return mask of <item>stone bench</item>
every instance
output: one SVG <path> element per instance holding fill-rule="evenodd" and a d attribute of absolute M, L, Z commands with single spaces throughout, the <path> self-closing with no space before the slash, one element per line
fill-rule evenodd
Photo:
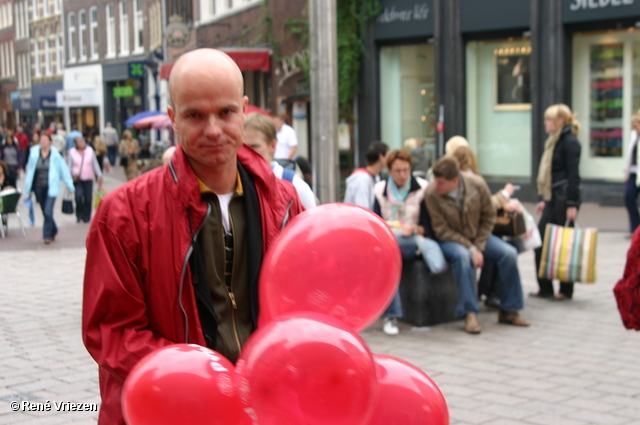
<path fill-rule="evenodd" d="M 403 260 L 402 275 L 400 286 L 400 292 L 403 308 L 403 316 L 401 321 L 415 326 L 431 326 L 456 320 L 454 313 L 457 297 L 457 289 L 452 269 L 437 275 L 432 275 L 422 259 L 415 260 Z"/>

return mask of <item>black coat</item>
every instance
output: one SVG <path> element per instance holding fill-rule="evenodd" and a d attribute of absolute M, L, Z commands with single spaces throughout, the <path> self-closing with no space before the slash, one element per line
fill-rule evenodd
<path fill-rule="evenodd" d="M 566 197 L 567 207 L 578 207 L 580 203 L 580 182 L 579 167 L 581 151 L 581 146 L 577 138 L 572 132 L 572 126 L 567 126 L 562 129 L 561 135 L 554 149 L 552 163 L 552 185 L 553 191 L 552 200 L 555 201 L 559 197 Z"/>

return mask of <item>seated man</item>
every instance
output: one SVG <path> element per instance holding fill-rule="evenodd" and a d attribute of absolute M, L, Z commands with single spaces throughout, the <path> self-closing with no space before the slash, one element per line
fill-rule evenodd
<path fill-rule="evenodd" d="M 413 177 L 411 173 L 412 157 L 406 150 L 394 150 L 389 154 L 387 162 L 390 178 L 377 183 L 374 188 L 375 197 L 373 211 L 384 219 L 391 227 L 399 244 L 403 259 L 415 259 L 419 252 L 432 274 L 438 274 L 446 270 L 447 264 L 438 243 L 432 239 L 431 225 L 424 200 L 425 192 L 428 182 L 418 177 Z M 384 315 L 383 331 L 388 334 L 394 335 L 398 334 L 397 319 L 403 315 L 399 291 L 395 296 Z"/>
<path fill-rule="evenodd" d="M 485 259 L 497 264 L 501 307 L 499 315 L 499 322 L 518 326 L 529 326 L 530 322 L 522 319 L 518 313 L 523 307 L 523 295 L 517 263 L 517 249 L 492 234 L 496 214 L 491 202 L 491 195 L 487 186 L 482 178 L 467 173 L 461 174 L 457 160 L 450 156 L 445 156 L 436 162 L 433 168 L 434 182 L 426 188 L 425 198 L 434 232 L 445 257 L 452 265 L 458 290 L 458 298 L 455 313 L 456 317 L 465 317 L 465 332 L 476 334 L 482 332 L 477 320 L 478 304 L 475 288 L 476 268 L 482 268 Z"/>

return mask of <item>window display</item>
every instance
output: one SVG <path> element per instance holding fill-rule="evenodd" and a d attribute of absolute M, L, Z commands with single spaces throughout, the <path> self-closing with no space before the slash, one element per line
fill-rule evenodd
<path fill-rule="evenodd" d="M 624 79 L 623 72 L 624 44 L 619 42 L 614 44 L 604 44 L 592 45 L 590 49 L 590 86 L 591 90 L 590 117 L 590 151 L 592 157 L 621 157 L 623 149 L 623 91 Z"/>
<path fill-rule="evenodd" d="M 531 105 L 530 80 L 530 64 L 531 46 L 523 47 L 497 48 L 493 50 L 496 61 L 496 110 L 530 109 Z"/>

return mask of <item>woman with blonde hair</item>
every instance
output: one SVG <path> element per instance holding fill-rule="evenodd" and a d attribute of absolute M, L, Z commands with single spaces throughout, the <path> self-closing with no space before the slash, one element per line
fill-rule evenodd
<path fill-rule="evenodd" d="M 123 133 L 123 139 L 121 140 L 119 145 L 120 163 L 125 169 L 127 180 L 131 180 L 138 176 L 138 170 L 137 159 L 140 152 L 140 146 L 137 140 L 133 138 L 130 130 L 125 130 Z"/>
<path fill-rule="evenodd" d="M 640 182 L 638 180 L 638 168 L 640 151 L 638 148 L 638 141 L 640 134 L 640 109 L 632 117 L 631 123 L 633 128 L 631 135 L 631 143 L 629 147 L 629 155 L 627 161 L 628 166 L 625 171 L 625 182 L 624 201 L 628 212 L 630 228 L 630 233 L 633 234 L 635 230 L 640 224 L 640 216 L 637 205 L 637 200 Z"/>
<path fill-rule="evenodd" d="M 545 129 L 548 135 L 539 167 L 537 182 L 538 194 L 541 200 L 536 207 L 536 214 L 541 214 L 539 225 L 540 234 L 544 236 L 546 225 L 550 223 L 563 226 L 568 223 L 572 227 L 577 217 L 580 200 L 579 188 L 580 184 L 579 166 L 581 151 L 581 146 L 577 138 L 581 126 L 568 106 L 560 104 L 550 106 L 545 112 L 544 117 Z M 570 300 L 573 295 L 573 283 L 567 283 L 561 282 L 559 293 L 555 296 L 552 280 L 538 278 L 539 291 L 529 295 L 533 296 L 561 300 Z M 537 248 L 535 252 L 536 270 L 539 269 L 542 248 Z"/>

